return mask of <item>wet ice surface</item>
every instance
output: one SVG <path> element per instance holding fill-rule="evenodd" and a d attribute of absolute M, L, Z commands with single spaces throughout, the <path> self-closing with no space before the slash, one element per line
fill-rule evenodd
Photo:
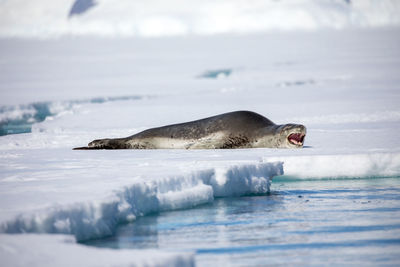
<path fill-rule="evenodd" d="M 397 265 L 400 261 L 398 252 L 400 248 L 400 178 L 390 178 L 348 179 L 322 180 L 309 179 L 300 182 L 286 177 L 277 177 L 273 183 L 271 193 L 267 195 L 217 199 L 212 203 L 189 210 L 184 210 L 161 213 L 140 218 L 131 224 L 119 226 L 114 237 L 88 242 L 87 245 L 100 247 L 142 249 L 154 248 L 175 251 L 195 251 L 196 265 L 207 266 L 218 264 L 241 266 L 288 264 L 293 265 L 337 265 L 341 264 L 366 265 Z"/>

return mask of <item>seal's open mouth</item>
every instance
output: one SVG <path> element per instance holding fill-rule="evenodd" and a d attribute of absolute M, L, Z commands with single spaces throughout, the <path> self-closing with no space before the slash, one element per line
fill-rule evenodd
<path fill-rule="evenodd" d="M 293 133 L 289 135 L 288 138 L 289 143 L 290 143 L 297 146 L 302 146 L 303 144 L 304 139 L 305 135 L 306 134 L 300 133 Z"/>

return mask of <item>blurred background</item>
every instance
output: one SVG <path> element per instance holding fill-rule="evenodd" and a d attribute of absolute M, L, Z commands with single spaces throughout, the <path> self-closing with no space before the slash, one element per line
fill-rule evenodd
<path fill-rule="evenodd" d="M 172 0 L 168 1 L 158 0 L 139 1 L 121 0 L 34 0 L 30 1 L 20 0 L 0 0 L 0 37 L 27 37 L 52 38 L 67 35 L 89 35 L 113 37 L 118 36 L 128 36 L 151 37 L 185 35 L 202 35 L 235 33 L 240 34 L 284 30 L 315 30 L 323 28 L 340 29 L 351 27 L 371 27 L 394 26 L 400 24 L 400 2 L 395 0 L 217 0 L 213 1 L 207 0 Z"/>

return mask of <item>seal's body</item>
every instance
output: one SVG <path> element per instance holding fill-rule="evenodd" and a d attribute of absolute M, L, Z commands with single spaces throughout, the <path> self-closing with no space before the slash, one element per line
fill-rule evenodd
<path fill-rule="evenodd" d="M 217 149 L 240 148 L 298 148 L 303 146 L 306 129 L 303 125 L 293 124 L 277 125 L 268 119 L 256 113 L 248 111 L 236 111 L 215 116 L 199 120 L 149 129 L 125 138 L 107 139 L 94 140 L 88 144 L 88 147 L 76 148 L 74 149 Z"/>

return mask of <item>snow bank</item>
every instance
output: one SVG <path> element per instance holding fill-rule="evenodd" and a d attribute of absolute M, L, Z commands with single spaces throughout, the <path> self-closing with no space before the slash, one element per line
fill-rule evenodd
<path fill-rule="evenodd" d="M 72 35 L 123 36 L 136 36 L 147 37 L 198 34 L 239 33 L 260 32 L 275 30 L 311 30 L 324 28 L 341 29 L 351 27 L 366 27 L 399 26 L 400 22 L 399 14 L 400 10 L 400 3 L 395 0 L 354 0 L 350 1 L 340 0 L 265 1 L 259 0 L 249 2 L 242 0 L 197 1 L 172 0 L 168 1 L 154 0 L 144 2 L 134 1 L 101 0 L 95 1 L 73 0 L 60 0 L 56 2 L 49 0 L 26 1 L 18 0 L 8 0 L 0 2 L 0 36 L 36 37 L 43 38 Z"/>
<path fill-rule="evenodd" d="M 34 234 L 16 235 L 8 235 L 0 234 L 0 256 L 2 266 L 13 266 L 17 267 L 22 266 L 95 266 L 175 266 L 179 267 L 195 265 L 193 255 L 186 253 L 178 253 L 165 252 L 158 250 L 142 250 L 138 253 L 132 250 L 124 249 L 115 250 L 111 249 L 100 249 L 82 245 L 75 243 L 75 239 L 71 236 L 55 235 L 38 235 Z"/>
<path fill-rule="evenodd" d="M 269 190 L 271 177 L 283 174 L 281 162 L 236 166 L 212 169 L 164 179 L 156 179 L 147 181 L 143 179 L 139 182 L 114 191 L 112 195 L 105 199 L 98 201 L 77 202 L 67 205 L 51 206 L 45 209 L 34 212 L 28 209 L 14 218 L 4 222 L 4 213 L 2 219 L 1 232 L 12 233 L 53 233 L 72 234 L 80 241 L 113 235 L 116 225 L 134 220 L 137 216 L 141 216 L 151 213 L 169 210 L 193 207 L 201 204 L 210 203 L 214 197 L 223 196 L 238 196 L 248 194 L 266 194 Z M 45 193 L 40 197 L 44 198 Z"/>
<path fill-rule="evenodd" d="M 280 161 L 284 162 L 284 166 L 285 176 L 289 176 L 297 178 L 311 178 L 315 179 L 322 178 L 354 178 L 377 177 L 391 177 L 400 175 L 400 153 L 372 153 L 370 154 L 359 154 L 327 155 L 276 157 L 264 157 L 264 162 L 275 161 Z"/>

